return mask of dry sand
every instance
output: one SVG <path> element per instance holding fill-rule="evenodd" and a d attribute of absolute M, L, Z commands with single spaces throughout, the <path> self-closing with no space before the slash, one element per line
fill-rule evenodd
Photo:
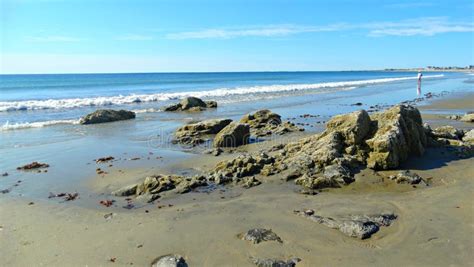
<path fill-rule="evenodd" d="M 154 258 L 171 253 L 183 254 L 189 266 L 253 266 L 250 257 L 288 259 L 294 257 L 302 258 L 296 266 L 470 266 L 474 260 L 474 197 L 474 158 L 459 160 L 443 149 L 429 149 L 423 158 L 411 158 L 401 169 L 409 169 L 432 181 L 429 187 L 397 184 L 369 170 L 365 170 L 356 175 L 356 182 L 344 188 L 328 190 L 314 196 L 297 194 L 293 182 L 283 182 L 279 176 L 259 177 L 264 183 L 254 188 L 226 187 L 207 193 L 193 193 L 166 197 L 157 203 L 130 210 L 119 207 L 80 207 L 71 202 L 45 200 L 29 205 L 30 200 L 3 194 L 0 203 L 0 266 L 149 266 Z M 328 216 L 390 212 L 397 214 L 398 218 L 392 226 L 383 228 L 369 239 L 363 241 L 348 237 L 337 231 L 294 215 L 293 209 L 312 208 L 317 214 Z M 86 183 L 94 190 L 105 193 L 153 173 L 165 173 L 183 169 L 191 171 L 210 168 L 216 162 L 232 155 L 221 157 L 205 156 L 178 163 L 163 170 L 128 170 L 124 173 L 111 173 L 100 179 L 94 178 Z M 238 239 L 238 234 L 257 227 L 270 228 L 283 239 L 283 244 L 272 241 L 254 244 Z M 451 99 L 433 102 L 422 109 L 447 109 L 446 114 L 450 112 L 446 102 L 458 100 Z M 110 219 L 103 218 L 108 213 L 114 213 Z M 387 171 L 380 174 L 387 175 L 394 172 Z M 249 145 L 248 150 L 256 149 Z"/>

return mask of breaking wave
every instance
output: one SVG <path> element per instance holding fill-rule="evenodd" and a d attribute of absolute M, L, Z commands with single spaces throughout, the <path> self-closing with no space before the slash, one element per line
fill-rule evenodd
<path fill-rule="evenodd" d="M 148 102 L 153 102 L 177 99 L 189 96 L 193 96 L 203 98 L 225 98 L 225 97 L 246 95 L 267 93 L 267 94 L 283 92 L 337 88 L 343 89 L 349 87 L 360 86 L 383 83 L 417 79 L 417 77 L 400 77 L 398 78 L 385 78 L 364 80 L 303 84 L 267 85 L 258 86 L 227 88 L 222 88 L 204 91 L 195 91 L 168 93 L 133 95 L 123 96 L 123 95 L 108 97 L 78 98 L 62 99 L 35 100 L 0 102 L 0 112 L 53 109 L 65 109 L 85 107 L 121 105 Z M 429 78 L 437 78 L 445 76 L 444 75 L 430 75 L 424 76 L 424 79 Z"/>
<path fill-rule="evenodd" d="M 0 131 L 17 130 L 21 129 L 34 128 L 41 128 L 47 126 L 57 125 L 62 124 L 79 124 L 79 120 L 52 120 L 50 121 L 35 122 L 15 123 L 9 123 L 8 121 L 3 125 L 0 127 Z"/>

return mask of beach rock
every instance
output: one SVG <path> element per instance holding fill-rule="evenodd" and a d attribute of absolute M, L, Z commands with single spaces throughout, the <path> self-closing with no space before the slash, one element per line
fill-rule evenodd
<path fill-rule="evenodd" d="M 253 244 L 257 244 L 261 242 L 268 241 L 276 241 L 280 243 L 282 243 L 283 242 L 279 236 L 274 233 L 271 229 L 255 228 L 257 229 L 252 229 L 248 230 L 245 234 L 242 235 L 242 239 L 245 240 L 252 242 Z"/>
<path fill-rule="evenodd" d="M 471 129 L 471 130 L 465 133 L 463 138 L 462 139 L 463 142 L 472 143 L 474 144 L 474 129 Z"/>
<path fill-rule="evenodd" d="M 418 110 L 412 106 L 402 105 L 397 105 L 383 112 L 373 114 L 371 118 L 374 122 L 372 127 L 374 132 L 373 136 L 369 139 L 366 142 L 370 149 L 369 155 L 367 159 L 367 167 L 374 169 L 391 169 L 396 168 L 411 155 L 420 156 L 424 153 L 424 149 L 427 144 L 427 138 L 423 126 L 421 116 Z"/>
<path fill-rule="evenodd" d="M 250 127 L 251 133 L 257 136 L 265 136 L 275 134 L 281 135 L 286 133 L 305 130 L 303 128 L 299 128 L 294 124 L 288 121 L 283 122 L 281 119 L 281 116 L 268 110 L 260 110 L 252 114 L 248 114 L 242 117 L 240 121 L 242 123 L 248 124 Z"/>
<path fill-rule="evenodd" d="M 240 123 L 232 122 L 224 128 L 215 136 L 214 143 L 214 147 L 235 147 L 243 145 L 248 144 L 250 135 L 250 130 L 249 125 Z"/>
<path fill-rule="evenodd" d="M 35 161 L 33 162 L 20 167 L 17 167 L 17 170 L 29 170 L 43 168 L 48 168 L 49 166 L 49 164 L 37 162 L 38 161 Z"/>
<path fill-rule="evenodd" d="M 412 173 L 408 170 L 404 171 L 400 171 L 397 175 L 393 175 L 389 177 L 390 179 L 394 180 L 398 183 L 414 184 L 418 184 L 424 180 L 417 174 L 416 173 Z"/>
<path fill-rule="evenodd" d="M 252 260 L 255 265 L 259 267 L 295 267 L 298 262 L 302 260 L 298 258 L 294 258 L 284 261 L 285 260 L 273 259 L 262 259 L 254 258 Z"/>
<path fill-rule="evenodd" d="M 450 115 L 445 117 L 448 119 L 455 120 L 457 120 L 461 119 L 461 116 L 457 115 Z"/>
<path fill-rule="evenodd" d="M 460 121 L 466 122 L 470 122 L 470 123 L 474 122 L 474 113 L 469 113 L 467 114 L 466 114 L 460 118 Z"/>
<path fill-rule="evenodd" d="M 182 256 L 176 254 L 173 254 L 169 255 L 165 255 L 158 258 L 153 261 L 151 265 L 153 267 L 186 267 L 188 266 Z"/>
<path fill-rule="evenodd" d="M 254 177 L 256 176 L 252 176 L 244 178 L 243 179 L 242 183 L 243 181 L 242 187 L 247 188 L 247 189 L 252 187 L 257 186 L 261 184 L 261 182 Z"/>
<path fill-rule="evenodd" d="M 234 180 L 234 178 L 242 178 L 248 176 L 252 176 L 260 173 L 264 166 L 271 164 L 274 160 L 274 158 L 265 153 L 262 153 L 258 155 L 253 155 L 247 154 L 241 155 L 236 158 L 229 160 L 219 162 L 209 175 L 209 179 L 213 181 L 218 184 L 222 184 Z"/>
<path fill-rule="evenodd" d="M 138 198 L 147 202 L 151 202 L 155 200 L 160 197 L 160 193 L 171 190 L 175 189 L 180 183 L 184 182 L 188 182 L 185 177 L 176 175 L 153 175 L 145 178 L 143 182 L 127 186 L 113 192 L 111 194 L 118 196 L 134 196 Z"/>
<path fill-rule="evenodd" d="M 197 145 L 201 143 L 205 142 L 205 138 L 210 135 L 215 135 L 223 129 L 233 121 L 229 119 L 211 119 L 203 121 L 200 122 L 187 124 L 177 129 L 175 133 L 175 138 L 172 142 L 177 143 L 191 145 Z"/>
<path fill-rule="evenodd" d="M 179 102 L 181 103 L 173 104 L 164 108 L 165 111 L 201 111 L 206 109 L 207 108 L 216 108 L 217 106 L 217 102 L 213 101 L 203 101 L 202 99 L 195 97 L 186 97 Z"/>
<path fill-rule="evenodd" d="M 85 116 L 80 119 L 80 124 L 94 124 L 112 122 L 116 121 L 133 119 L 136 117 L 135 113 L 131 111 L 121 110 L 101 109 L 103 110 L 97 110 Z"/>
<path fill-rule="evenodd" d="M 435 128 L 432 133 L 432 135 L 436 138 L 441 138 L 452 139 L 461 140 L 464 134 L 462 130 L 459 130 L 455 128 L 452 126 L 440 126 L 442 127 Z"/>
<path fill-rule="evenodd" d="M 371 129 L 371 120 L 368 114 L 365 110 L 358 111 L 347 114 L 334 116 L 326 123 L 327 131 L 336 131 L 341 133 L 346 144 L 347 145 L 361 145 L 369 133 Z"/>
<path fill-rule="evenodd" d="M 313 212 L 301 211 L 297 210 L 293 212 L 296 213 L 295 214 L 333 229 L 336 229 L 348 236 L 351 237 L 362 239 L 370 238 L 374 233 L 378 232 L 381 226 L 390 226 L 397 217 L 396 215 L 392 213 L 371 215 L 352 215 L 347 217 L 337 218 L 325 217 L 317 215 Z"/>

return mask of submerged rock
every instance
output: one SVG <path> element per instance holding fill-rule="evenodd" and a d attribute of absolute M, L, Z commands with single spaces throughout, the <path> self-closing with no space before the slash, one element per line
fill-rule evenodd
<path fill-rule="evenodd" d="M 215 137 L 214 142 L 214 147 L 235 147 L 243 145 L 248 144 L 250 135 L 249 126 L 246 124 L 244 124 L 233 122 L 224 127 Z"/>
<path fill-rule="evenodd" d="M 151 265 L 153 267 L 186 267 L 188 266 L 185 261 L 183 257 L 179 255 L 164 255 L 154 260 Z"/>
<path fill-rule="evenodd" d="M 276 242 L 282 243 L 283 242 L 279 236 L 274 233 L 271 229 L 255 228 L 257 229 L 252 229 L 248 230 L 245 234 L 242 235 L 242 239 L 245 240 L 249 241 L 255 244 L 266 241 L 278 241 Z"/>
<path fill-rule="evenodd" d="M 262 259 L 254 258 L 252 260 L 255 265 L 259 267 L 295 267 L 298 262 L 302 260 L 298 258 L 294 258 L 284 261 L 286 260 L 272 259 Z"/>
<path fill-rule="evenodd" d="M 180 103 L 170 105 L 170 106 L 164 108 L 165 111 L 201 111 L 207 108 L 216 108 L 217 106 L 217 102 L 213 101 L 204 101 L 199 98 L 195 97 L 186 97 L 180 101 Z"/>
<path fill-rule="evenodd" d="M 175 138 L 173 142 L 182 144 L 193 145 L 193 146 L 204 142 L 207 136 L 214 135 L 218 133 L 233 121 L 230 119 L 211 119 L 203 121 L 200 122 L 187 124 L 177 129 L 175 133 Z"/>
<path fill-rule="evenodd" d="M 374 233 L 378 232 L 381 226 L 390 226 L 397 216 L 391 213 L 386 214 L 366 215 L 352 215 L 346 218 L 337 218 L 325 217 L 317 215 L 311 210 L 311 212 L 305 211 L 297 211 L 299 210 L 293 212 L 298 215 L 333 229 L 337 229 L 344 234 L 351 237 L 362 239 L 370 238 Z"/>
<path fill-rule="evenodd" d="M 35 161 L 33 162 L 20 167 L 17 167 L 17 170 L 27 170 L 43 168 L 48 168 L 49 166 L 49 164 L 37 162 L 38 161 Z"/>
<path fill-rule="evenodd" d="M 121 110 L 101 109 L 89 114 L 85 116 L 80 119 L 80 124 L 94 124 L 112 122 L 116 121 L 133 119 L 136 117 L 135 113 L 131 111 Z"/>

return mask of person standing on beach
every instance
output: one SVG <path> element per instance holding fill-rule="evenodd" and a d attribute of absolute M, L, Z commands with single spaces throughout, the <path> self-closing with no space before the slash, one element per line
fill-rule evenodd
<path fill-rule="evenodd" d="M 418 79 L 417 94 L 417 95 L 421 95 L 421 82 L 422 76 L 423 76 L 421 72 L 418 72 L 418 77 L 417 75 Z"/>

